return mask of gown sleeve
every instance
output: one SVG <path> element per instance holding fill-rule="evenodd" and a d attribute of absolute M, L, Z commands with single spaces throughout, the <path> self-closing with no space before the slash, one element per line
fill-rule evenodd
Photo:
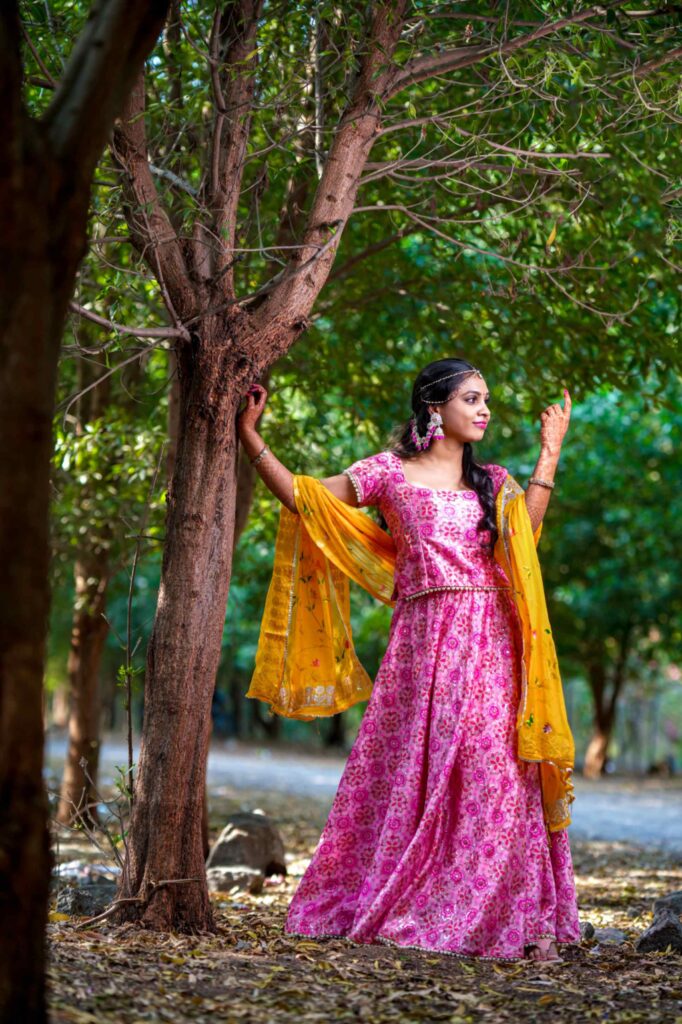
<path fill-rule="evenodd" d="M 493 482 L 493 487 L 494 497 L 496 497 L 504 480 L 508 474 L 508 470 L 504 466 L 493 464 L 486 464 L 481 467 L 486 470 L 492 478 Z"/>
<path fill-rule="evenodd" d="M 384 494 L 389 470 L 389 459 L 386 453 L 379 453 L 356 461 L 343 471 L 350 479 L 356 493 L 359 507 L 379 504 Z"/>

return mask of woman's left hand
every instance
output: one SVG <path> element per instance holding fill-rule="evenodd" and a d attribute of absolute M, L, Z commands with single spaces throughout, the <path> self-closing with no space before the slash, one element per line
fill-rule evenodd
<path fill-rule="evenodd" d="M 541 448 L 556 452 L 560 450 L 564 437 L 568 429 L 572 405 L 568 391 L 564 388 L 564 407 L 557 403 L 547 407 L 540 415 L 541 425 L 540 432 Z"/>

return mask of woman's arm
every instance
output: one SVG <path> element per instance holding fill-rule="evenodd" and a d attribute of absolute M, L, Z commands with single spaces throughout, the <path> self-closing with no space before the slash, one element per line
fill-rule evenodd
<path fill-rule="evenodd" d="M 250 461 L 258 456 L 266 445 L 256 428 L 256 424 L 264 409 L 267 398 L 267 390 L 260 385 L 254 385 L 246 396 L 247 404 L 237 418 L 238 436 Z M 254 466 L 270 491 L 292 512 L 297 512 L 294 498 L 293 475 L 285 465 L 281 463 L 269 448 Z M 357 497 L 349 477 L 344 473 L 320 480 L 337 497 L 350 505 L 357 505 Z"/>
<path fill-rule="evenodd" d="M 569 424 L 572 403 L 568 391 L 564 389 L 564 407 L 555 404 L 545 409 L 541 415 L 541 450 L 532 476 L 549 483 L 553 482 L 560 455 L 562 443 Z M 525 499 L 533 531 L 537 529 L 543 519 L 550 500 L 552 489 L 537 483 L 530 483 L 525 493 Z"/>
<path fill-rule="evenodd" d="M 530 483 L 525 492 L 525 499 L 533 532 L 537 529 L 544 517 L 551 496 L 552 490 L 539 484 Z M 553 483 L 555 473 L 559 459 L 560 450 L 542 446 L 534 471 L 532 476 Z"/>

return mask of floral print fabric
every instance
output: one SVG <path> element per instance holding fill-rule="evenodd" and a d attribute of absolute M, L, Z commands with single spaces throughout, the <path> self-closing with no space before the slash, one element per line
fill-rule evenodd
<path fill-rule="evenodd" d="M 336 935 L 358 942 L 385 942 L 451 954 L 515 959 L 524 956 L 524 946 L 542 935 L 564 943 L 580 940 L 570 847 L 566 830 L 549 834 L 544 825 L 538 765 L 518 760 L 515 724 L 520 685 L 520 626 L 509 590 L 452 590 L 423 594 L 408 600 L 401 591 L 394 610 L 387 646 L 353 749 L 350 753 L 323 834 L 289 908 L 286 931 L 309 936 Z M 399 547 L 412 526 L 408 523 L 398 537 L 393 530 L 405 520 L 433 523 L 433 532 L 419 533 L 419 546 L 428 549 L 432 535 L 442 539 L 451 527 L 453 551 L 440 547 L 435 561 L 469 582 L 488 577 L 490 553 L 462 554 L 455 549 L 482 514 L 477 498 L 414 487 L 408 513 L 389 452 L 351 466 L 364 504 L 379 504 Z M 491 474 L 497 491 L 506 472 L 494 466 Z"/>
<path fill-rule="evenodd" d="M 482 511 L 476 491 L 436 490 L 408 482 L 405 478 L 400 458 L 392 452 L 383 452 L 356 462 L 345 471 L 354 483 L 360 506 L 376 505 L 383 514 L 397 549 L 394 596 L 408 596 L 436 586 L 509 586 L 502 567 L 492 558 L 488 547 L 490 532 L 476 530 Z M 506 475 L 506 470 L 502 466 L 486 465 L 493 480 L 495 495 Z"/>

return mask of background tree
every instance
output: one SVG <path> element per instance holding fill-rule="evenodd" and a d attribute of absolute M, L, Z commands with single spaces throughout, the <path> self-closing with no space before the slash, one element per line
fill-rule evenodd
<path fill-rule="evenodd" d="M 577 409 L 575 442 L 567 447 L 560 473 L 563 497 L 560 512 L 549 516 L 547 549 L 544 554 L 548 583 L 552 593 L 556 628 L 567 663 L 584 670 L 593 697 L 594 731 L 584 757 L 584 773 L 595 778 L 603 772 L 619 704 L 625 688 L 641 679 L 651 660 L 681 659 L 682 653 L 682 583 L 674 568 L 682 539 L 674 486 L 682 468 L 678 440 L 682 423 L 678 386 L 669 388 L 654 407 L 654 394 L 646 387 L 633 396 L 614 390 L 603 391 Z M 551 529 L 554 515 L 561 515 L 561 529 Z"/>
<path fill-rule="evenodd" d="M 165 458 L 168 433 L 154 389 L 165 382 L 165 364 L 152 352 L 147 360 L 157 364 L 149 373 L 140 360 L 129 366 L 124 376 L 109 376 L 100 384 L 97 377 L 105 368 L 87 359 L 99 350 L 86 344 L 95 327 L 89 321 L 78 330 L 79 345 L 66 344 L 64 362 L 70 361 L 73 347 L 78 349 L 75 360 L 76 382 L 72 373 L 64 375 L 80 396 L 65 415 L 57 415 L 55 429 L 56 443 L 53 478 L 53 539 L 52 586 L 62 586 L 64 573 L 74 572 L 73 612 L 68 661 L 69 692 L 68 745 L 57 818 L 63 824 L 97 819 L 97 786 L 102 706 L 100 683 L 103 652 L 111 621 L 107 607 L 110 582 L 125 569 L 132 576 L 136 548 L 162 544 L 162 522 Z M 128 621 L 121 633 L 114 627 L 125 658 L 120 681 L 125 684 L 130 676 L 130 663 L 134 653 L 134 637 L 129 635 L 134 624 Z M 154 396 L 145 401 L 144 389 Z"/>

